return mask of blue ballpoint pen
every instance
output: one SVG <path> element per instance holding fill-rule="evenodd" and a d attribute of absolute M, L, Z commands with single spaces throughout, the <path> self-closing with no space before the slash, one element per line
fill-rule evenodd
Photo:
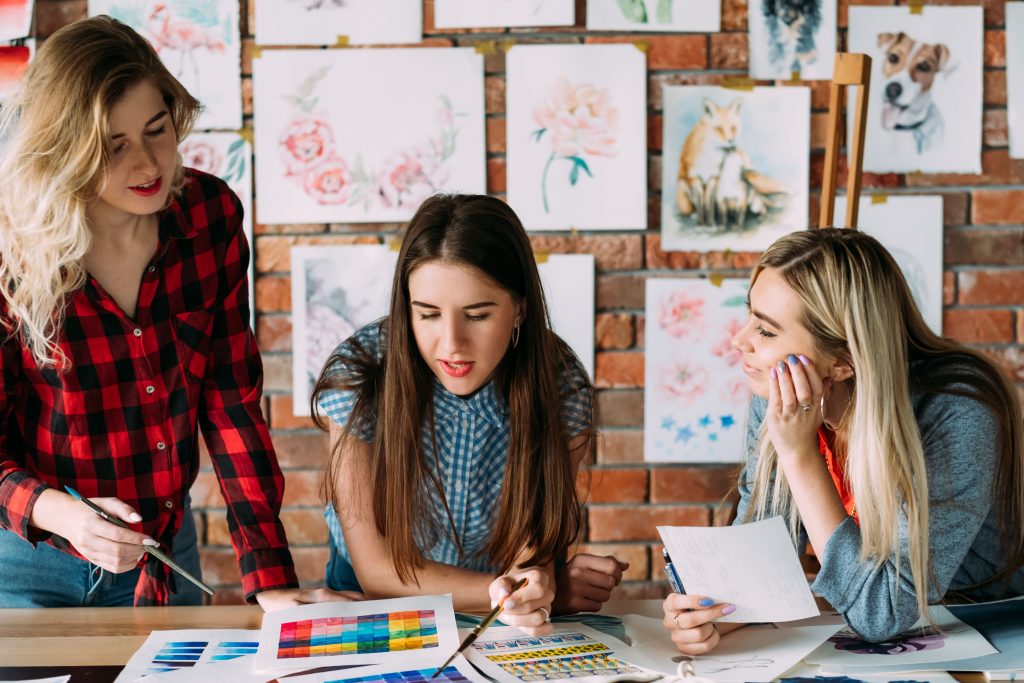
<path fill-rule="evenodd" d="M 685 591 L 666 548 L 663 548 L 662 552 L 665 563 L 664 571 L 672 589 L 676 593 L 685 594 Z"/>
<path fill-rule="evenodd" d="M 208 594 L 212 596 L 215 591 L 182 567 L 163 552 L 152 546 L 143 545 L 143 550 L 165 564 Z M 65 489 L 69 495 L 83 503 L 99 516 L 113 525 L 127 529 L 131 528 L 121 520 L 109 514 L 90 500 L 84 497 L 74 489 L 65 485 Z"/>

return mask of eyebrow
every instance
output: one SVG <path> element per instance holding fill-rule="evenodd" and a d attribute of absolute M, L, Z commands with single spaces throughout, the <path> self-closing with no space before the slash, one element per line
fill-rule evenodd
<path fill-rule="evenodd" d="M 488 301 L 484 301 L 464 306 L 462 310 L 475 310 L 492 306 L 496 306 L 497 302 Z M 432 304 L 416 301 L 412 301 L 411 305 L 434 310 L 440 310 L 440 307 Z"/>
<path fill-rule="evenodd" d="M 779 331 L 783 331 L 784 328 L 776 321 L 770 317 L 765 314 L 755 310 L 751 308 L 750 313 L 755 316 L 755 317 L 768 323 L 779 330 Z"/>
<path fill-rule="evenodd" d="M 143 128 L 147 128 L 151 125 L 159 120 L 163 117 L 168 115 L 168 111 L 164 110 L 154 116 L 144 124 Z M 111 136 L 115 140 L 125 136 L 125 133 L 117 133 Z"/>

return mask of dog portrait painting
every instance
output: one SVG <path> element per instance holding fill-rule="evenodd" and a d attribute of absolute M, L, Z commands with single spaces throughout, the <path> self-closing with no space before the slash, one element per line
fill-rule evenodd
<path fill-rule="evenodd" d="M 750 66 L 751 76 L 758 79 L 797 78 L 803 80 L 830 79 L 833 73 L 836 29 L 836 0 L 760 0 L 751 4 L 749 24 Z"/>

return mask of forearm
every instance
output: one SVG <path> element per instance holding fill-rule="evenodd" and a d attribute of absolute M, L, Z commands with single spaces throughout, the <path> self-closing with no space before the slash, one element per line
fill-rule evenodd
<path fill-rule="evenodd" d="M 62 521 L 68 519 L 71 505 L 75 505 L 74 499 L 69 495 L 48 487 L 37 498 L 31 510 L 29 522 L 32 527 L 54 534 L 64 536 Z"/>
<path fill-rule="evenodd" d="M 359 582 L 367 598 L 376 599 L 432 594 L 451 594 L 455 611 L 485 613 L 491 609 L 488 587 L 497 575 L 426 560 L 424 566 L 416 570 L 415 579 L 403 583 L 389 563 L 384 567 L 377 566 L 370 570 L 356 571 Z"/>
<path fill-rule="evenodd" d="M 803 451 L 784 454 L 779 453 L 779 461 L 784 472 L 809 540 L 819 558 L 824 557 L 825 546 L 836 529 L 848 516 L 820 454 L 816 448 L 809 447 Z"/>

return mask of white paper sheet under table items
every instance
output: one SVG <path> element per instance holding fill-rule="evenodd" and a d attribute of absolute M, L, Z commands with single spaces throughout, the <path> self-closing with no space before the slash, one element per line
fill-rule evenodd
<path fill-rule="evenodd" d="M 735 604 L 736 611 L 718 620 L 724 622 L 738 623 L 791 621 L 820 615 L 786 526 L 780 516 L 750 523 L 725 527 L 657 527 L 686 592 L 692 595 L 708 596 L 717 602 Z"/>
<path fill-rule="evenodd" d="M 611 229 L 645 229 L 647 225 L 646 55 L 629 43 L 597 45 L 517 45 L 507 52 L 507 169 L 508 201 L 528 230 Z"/>
<path fill-rule="evenodd" d="M 880 201 L 878 195 L 861 195 L 858 222 L 861 230 L 880 241 L 895 259 L 908 283 L 916 303 L 929 327 L 937 334 L 942 334 L 943 266 L 943 196 L 882 196 Z M 846 196 L 836 197 L 834 225 L 843 226 L 846 209 Z"/>
<path fill-rule="evenodd" d="M 293 374 L 293 413 L 297 416 L 310 414 L 310 398 L 314 384 L 331 353 L 341 343 L 365 325 L 387 314 L 393 277 L 398 253 L 385 245 L 319 245 L 293 247 L 291 251 Z"/>
<path fill-rule="evenodd" d="M 186 629 L 153 631 L 140 648 L 135 652 L 117 678 L 115 683 L 126 683 L 146 677 L 193 668 L 213 662 L 228 661 L 238 657 L 255 654 L 258 644 L 259 631 L 231 629 Z"/>
<path fill-rule="evenodd" d="M 254 11 L 256 43 L 260 45 L 335 45 L 341 42 L 345 44 L 392 44 L 419 43 L 422 38 L 422 0 L 349 0 L 345 2 L 334 0 L 255 0 Z"/>
<path fill-rule="evenodd" d="M 532 27 L 537 26 L 571 26 L 575 24 L 575 0 L 434 0 L 434 23 L 436 28 Z"/>
<path fill-rule="evenodd" d="M 518 683 L 555 678 L 605 677 L 626 674 L 643 674 L 644 670 L 627 659 L 629 649 L 624 643 L 582 624 L 568 623 L 556 625 L 554 632 L 544 636 L 530 636 L 513 627 L 490 628 L 466 652 L 467 658 L 485 674 L 501 683 Z"/>
<path fill-rule="evenodd" d="M 581 362 L 592 381 L 594 376 L 595 262 L 593 255 L 587 254 L 550 255 L 538 266 L 553 330 L 570 346 Z"/>
<path fill-rule="evenodd" d="M 946 607 L 932 605 L 929 609 L 932 622 L 921 619 L 910 629 L 886 641 L 879 643 L 864 641 L 852 629 L 844 629 L 824 643 L 805 659 L 808 663 L 821 665 L 824 672 L 833 673 L 856 667 L 859 671 L 866 667 L 897 667 L 905 669 L 909 666 L 928 668 L 929 663 L 977 657 L 997 653 L 996 649 L 975 629 L 955 617 Z M 877 668 L 871 673 L 885 673 Z M 911 600 L 911 596 L 903 595 L 902 599 Z"/>
<path fill-rule="evenodd" d="M 147 683 L 209 683 L 214 680 L 218 683 L 266 683 L 270 674 L 254 671 L 255 653 L 255 646 L 250 654 L 242 655 L 230 660 L 210 661 L 188 668 L 182 668 L 174 671 L 157 674 L 147 679 Z M 277 676 L 292 676 L 312 667 L 304 665 L 293 669 L 283 668 L 274 671 Z M 253 631 L 253 639 L 258 641 L 258 631 Z M 369 667 L 351 667 L 365 670 Z"/>
<path fill-rule="evenodd" d="M 402 667 L 376 665 L 335 671 L 319 672 L 306 675 L 290 675 L 286 677 L 280 677 L 269 683 L 428 683 L 431 676 L 443 662 L 443 659 L 434 666 L 425 666 L 418 664 L 413 664 Z M 483 676 L 460 654 L 432 681 L 436 683 L 490 683 L 489 679 Z"/>
<path fill-rule="evenodd" d="M 710 654 L 691 658 L 696 675 L 729 683 L 771 681 L 792 667 L 843 626 L 835 623 L 815 626 L 787 626 L 761 625 L 745 627 L 725 635 Z M 639 615 L 627 614 L 622 619 L 631 642 L 629 654 L 635 664 L 666 674 L 675 674 L 680 653 L 660 620 Z"/>
<path fill-rule="evenodd" d="M 485 193 L 485 157 L 483 56 L 470 48 L 383 48 L 370 50 L 268 50 L 253 61 L 257 207 L 260 223 L 384 222 L 409 220 L 425 198 L 438 192 Z"/>
<path fill-rule="evenodd" d="M 394 670 L 408 664 L 418 667 L 441 664 L 460 644 L 450 595 L 427 596 L 354 602 L 336 602 L 301 606 L 264 615 L 255 667 L 259 671 L 272 671 L 281 666 L 327 666 L 361 664 L 394 665 Z"/>
<path fill-rule="evenodd" d="M 107 14 L 131 26 L 151 43 L 168 69 L 204 107 L 196 125 L 196 129 L 239 129 L 242 125 L 242 107 L 239 17 L 239 3 L 231 0 L 88 0 L 88 15 Z"/>
<path fill-rule="evenodd" d="M 716 0 L 633 0 L 627 3 L 620 0 L 587 0 L 587 30 L 596 31 L 680 32 L 718 32 L 720 28 L 720 3 Z"/>

